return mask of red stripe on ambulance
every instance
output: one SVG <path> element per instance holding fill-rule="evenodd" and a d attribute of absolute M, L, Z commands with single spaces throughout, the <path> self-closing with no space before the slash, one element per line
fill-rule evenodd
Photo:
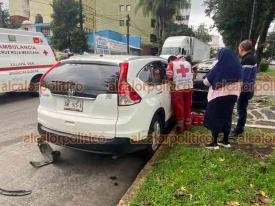
<path fill-rule="evenodd" d="M 1 68 L 0 66 L 0 72 L 3 71 L 11 71 L 20 70 L 35 69 L 51 68 L 53 65 L 34 65 L 32 66 L 27 66 L 11 67 L 3 67 Z"/>

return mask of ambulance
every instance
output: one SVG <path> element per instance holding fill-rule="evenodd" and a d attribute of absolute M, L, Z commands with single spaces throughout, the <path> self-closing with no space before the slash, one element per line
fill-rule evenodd
<path fill-rule="evenodd" d="M 4 29 L 0 28 L 0 94 L 3 93 L 15 91 L 26 92 L 31 92 L 35 94 L 38 90 L 38 84 L 42 75 L 56 63 L 56 59 L 54 54 L 46 39 L 42 33 L 35 32 L 31 32 L 20 30 Z"/>

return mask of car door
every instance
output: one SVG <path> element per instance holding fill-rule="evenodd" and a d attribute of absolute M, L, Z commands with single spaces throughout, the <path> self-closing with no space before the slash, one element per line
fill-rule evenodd
<path fill-rule="evenodd" d="M 160 70 L 160 77 L 159 81 L 156 81 L 154 82 L 158 92 L 157 92 L 160 103 L 163 108 L 164 108 L 165 112 L 166 122 L 173 114 L 171 104 L 171 99 L 170 88 L 166 75 L 167 63 L 162 61 L 157 61 L 153 63 L 155 71 L 156 70 Z"/>

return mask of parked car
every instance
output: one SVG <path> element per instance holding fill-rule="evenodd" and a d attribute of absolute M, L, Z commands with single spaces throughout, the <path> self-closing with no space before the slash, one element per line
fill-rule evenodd
<path fill-rule="evenodd" d="M 213 64 L 216 59 L 208 59 L 210 60 L 205 60 L 195 65 L 194 66 L 193 68 L 198 72 L 207 73 L 212 69 L 213 65 Z"/>
<path fill-rule="evenodd" d="M 40 79 L 42 75 L 56 63 L 56 59 L 52 50 L 43 34 L 38 32 L 32 32 L 20 30 L 8 29 L 4 29 L 0 28 L 0 93 L 10 92 L 15 91 L 27 91 L 34 92 L 38 91 L 38 84 Z"/>
<path fill-rule="evenodd" d="M 56 55 L 58 60 L 64 60 L 69 58 L 74 55 L 70 50 L 71 49 L 66 49 L 62 51 L 56 51 Z"/>
<path fill-rule="evenodd" d="M 200 106 L 205 108 L 207 104 L 207 98 L 209 87 L 205 86 L 203 83 L 203 79 L 207 74 L 207 73 L 211 71 L 216 60 L 217 59 L 209 59 L 211 60 L 206 60 L 198 64 L 194 65 L 193 69 L 195 72 L 194 88 L 193 97 L 193 104 L 196 105 Z"/>
<path fill-rule="evenodd" d="M 41 87 L 40 104 L 38 110 L 38 128 L 40 135 L 55 144 L 75 149 L 98 153 L 113 154 L 113 155 L 146 149 L 148 153 L 153 153 L 158 148 L 159 140 L 172 117 L 171 100 L 169 86 L 165 80 L 165 70 L 167 66 L 167 62 L 163 59 L 159 57 L 106 56 L 83 55 L 66 60 L 55 66 L 41 79 Z"/>

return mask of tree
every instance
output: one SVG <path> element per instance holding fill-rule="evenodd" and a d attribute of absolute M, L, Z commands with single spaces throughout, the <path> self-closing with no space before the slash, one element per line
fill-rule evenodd
<path fill-rule="evenodd" d="M 206 14 L 212 17 L 214 21 L 216 26 L 220 32 L 223 37 L 225 45 L 233 49 L 237 50 L 239 44 L 242 40 L 247 39 L 251 39 L 251 40 L 255 46 L 260 37 L 259 46 L 257 50 L 258 57 L 258 61 L 260 61 L 262 52 L 262 46 L 264 43 L 267 35 L 267 31 L 271 23 L 274 18 L 274 14 L 275 10 L 274 8 L 275 0 L 229 0 L 204 0 L 207 7 Z M 252 31 L 250 36 L 250 30 Z"/>
<path fill-rule="evenodd" d="M 267 37 L 266 42 L 264 46 L 264 48 L 263 57 L 268 59 L 273 57 L 274 60 L 275 50 L 275 31 L 272 32 L 271 31 Z"/>
<path fill-rule="evenodd" d="M 165 33 L 166 33 L 166 29 L 172 22 L 173 24 L 173 18 L 176 13 L 180 10 L 180 5 L 184 5 L 188 3 L 187 2 L 186 0 L 139 0 L 136 10 L 137 11 L 140 9 L 142 9 L 144 15 L 147 16 L 151 16 L 156 19 L 157 25 L 156 24 L 157 35 L 160 46 L 161 46 L 163 41 L 166 36 Z"/>
<path fill-rule="evenodd" d="M 166 29 L 166 35 L 165 39 L 166 38 L 170 36 L 195 36 L 195 34 L 192 28 L 191 28 L 184 24 L 180 25 L 173 23 L 169 25 L 168 25 Z"/>
<path fill-rule="evenodd" d="M 2 15 L 3 11 L 2 10 L 2 3 L 0 3 L 0 28 L 4 27 L 3 26 L 3 19 Z"/>
<path fill-rule="evenodd" d="M 266 40 L 268 32 L 268 30 L 272 21 L 274 20 L 275 16 L 275 1 L 272 1 L 274 2 L 270 5 L 271 7 L 271 8 L 267 14 L 267 15 L 264 21 L 262 29 L 260 33 L 260 36 L 257 51 L 257 62 L 259 66 L 262 59 L 263 50 L 264 50 L 266 44 Z M 274 45 L 273 43 L 269 42 Z M 272 35 L 271 36 L 272 38 Z"/>
<path fill-rule="evenodd" d="M 3 9 L 2 4 L 1 2 L 0 5 L 0 29 L 1 27 L 4 28 L 8 28 L 9 26 L 9 13 L 7 9 Z"/>
<path fill-rule="evenodd" d="M 210 42 L 212 39 L 211 35 L 210 35 L 208 30 L 205 25 L 206 24 L 203 24 L 199 25 L 199 26 L 195 32 L 195 37 L 206 43 Z"/>
<path fill-rule="evenodd" d="M 80 21 L 79 15 L 80 11 L 79 4 L 74 0 L 53 0 L 52 6 L 53 12 L 52 19 L 53 17 L 52 26 L 53 32 L 52 43 L 54 47 L 60 50 L 66 49 L 68 48 L 77 53 L 81 53 L 87 50 L 86 34 L 81 31 L 78 25 Z"/>

